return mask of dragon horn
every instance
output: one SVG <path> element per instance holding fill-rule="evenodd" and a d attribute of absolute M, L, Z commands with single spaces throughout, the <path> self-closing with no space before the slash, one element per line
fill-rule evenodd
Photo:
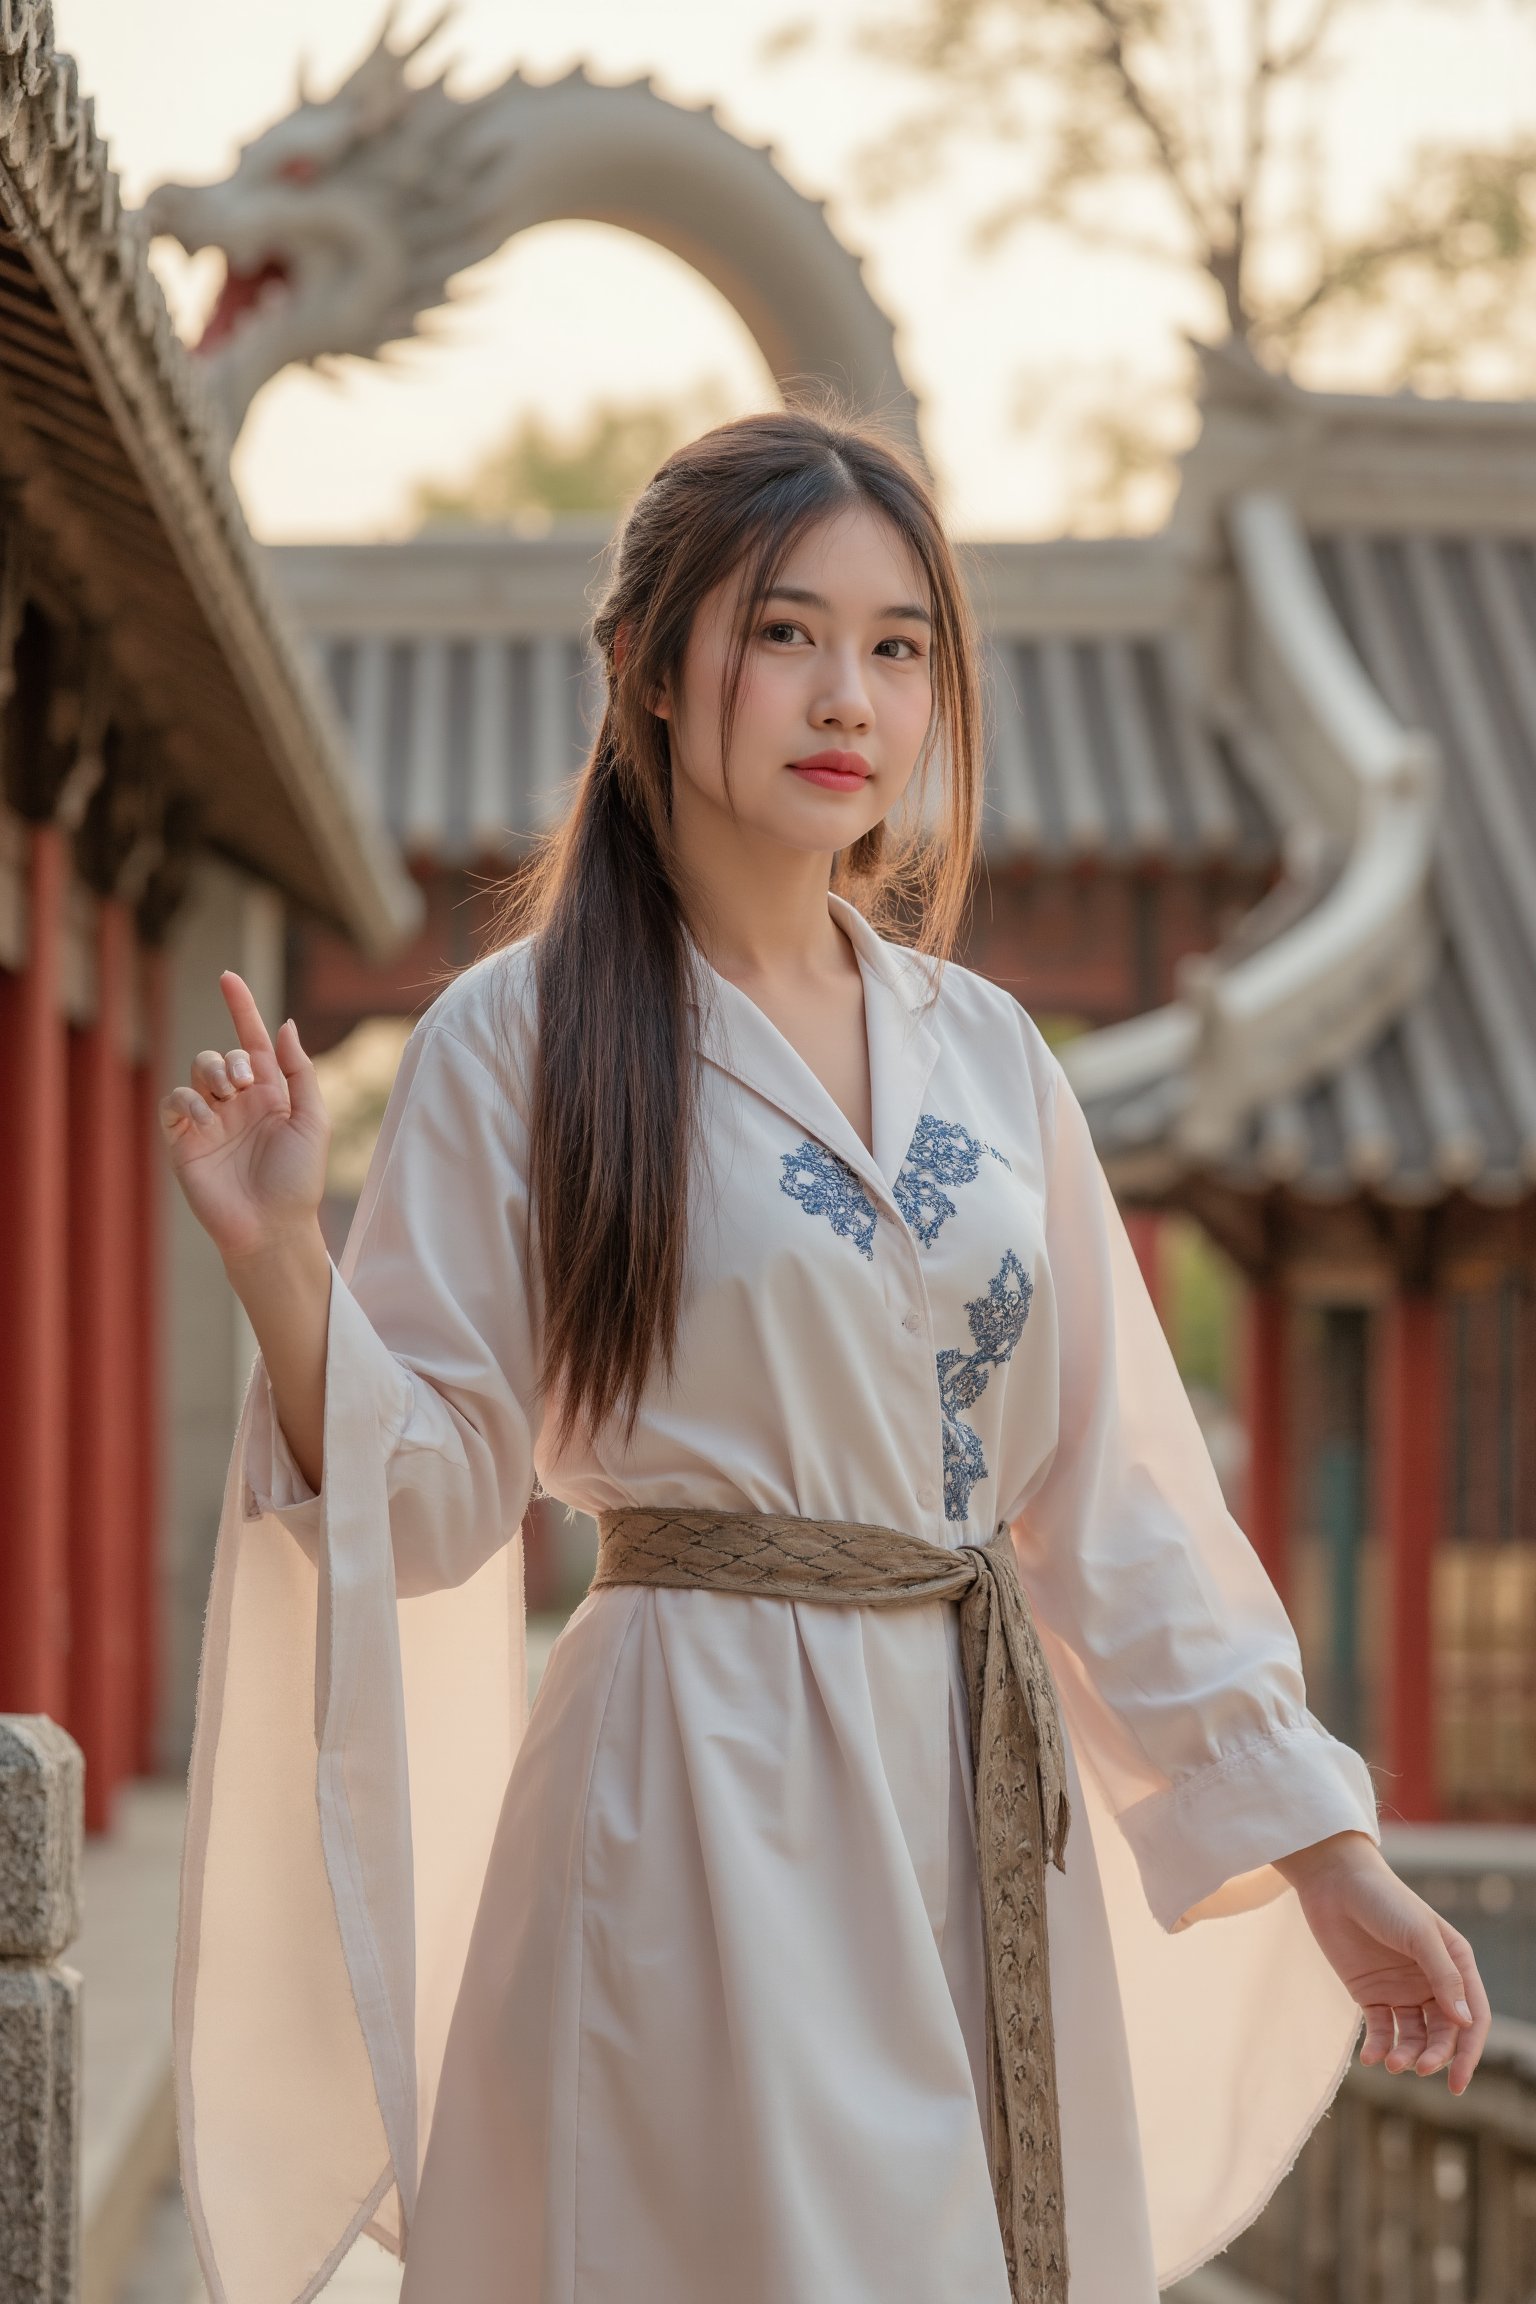
<path fill-rule="evenodd" d="M 334 101 L 345 105 L 353 114 L 355 132 L 364 136 L 372 135 L 395 122 L 411 103 L 413 93 L 405 77 L 405 65 L 426 41 L 434 37 L 446 18 L 440 16 L 422 36 L 400 51 L 390 44 L 400 13 L 399 0 L 391 0 L 374 44 L 338 89 Z"/>
<path fill-rule="evenodd" d="M 404 67 L 439 34 L 455 13 L 454 0 L 450 1 L 421 33 L 399 50 L 391 44 L 400 14 L 400 0 L 390 0 L 373 47 L 354 69 L 347 84 L 369 85 L 385 74 L 393 85 L 403 83 Z"/>
<path fill-rule="evenodd" d="M 429 45 L 452 19 L 456 12 L 454 0 L 450 0 L 420 34 L 406 48 L 395 52 L 403 66 Z M 391 24 L 397 11 L 391 7 Z"/>
<path fill-rule="evenodd" d="M 389 0 L 373 47 L 357 69 L 362 71 L 378 63 L 381 58 L 396 59 L 396 53 L 391 43 L 400 13 L 400 0 Z"/>

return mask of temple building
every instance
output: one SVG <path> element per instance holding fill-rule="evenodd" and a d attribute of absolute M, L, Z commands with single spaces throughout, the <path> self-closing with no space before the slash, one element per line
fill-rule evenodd
<path fill-rule="evenodd" d="M 449 969 L 479 951 L 493 890 L 564 806 L 599 704 L 588 628 L 610 522 L 558 522 L 547 536 L 430 529 L 407 543 L 252 548 L 227 479 L 228 450 L 254 394 L 289 362 L 399 341 L 462 270 L 532 225 L 586 217 L 670 247 L 729 298 L 777 379 L 825 373 L 920 442 L 892 325 L 817 203 L 703 107 L 573 71 L 458 99 L 382 38 L 349 78 L 248 141 L 224 184 L 158 187 L 139 219 L 124 217 L 70 65 L 46 43 L 47 9 L 19 0 L 0 50 L 0 627 L 4 782 L 0 821 L 1 1306 L 0 1706 L 54 1711 L 88 1743 L 99 1818 L 123 1772 L 185 1750 L 208 1542 L 250 1342 L 190 1217 L 152 1188 L 156 1085 L 226 1033 L 217 968 L 240 966 L 274 1020 L 292 1011 L 339 1092 L 360 1025 L 396 1048 Z M 989 714 L 984 854 L 966 959 L 1014 991 L 1059 1044 L 1160 1299 L 1166 1221 L 1198 1225 L 1242 1310 L 1247 1475 L 1232 1500 L 1298 1623 L 1314 1708 L 1372 1759 L 1388 1818 L 1536 1815 L 1536 406 L 1317 394 L 1218 347 L 1202 354 L 1201 421 L 1168 522 L 1154 536 L 962 545 L 986 642 Z M 195 361 L 175 341 L 142 253 L 148 231 L 239 250 Z M 529 1597 L 545 1575 L 537 1510 L 529 1529 Z M 334 1248 L 360 1176 L 326 1210 Z M 374 198 L 355 252 L 334 234 Z"/>
<path fill-rule="evenodd" d="M 1298 1623 L 1315 1708 L 1371 1757 L 1389 1817 L 1536 1814 L 1536 521 L 1536 408 L 1305 393 L 1226 350 L 1204 356 L 1203 421 L 1169 522 L 1154 536 L 965 547 L 990 669 L 985 860 L 966 960 L 1008 985 L 1061 1042 L 1155 1290 L 1160 1213 L 1195 1218 L 1242 1282 L 1248 1469 L 1238 1511 Z M 444 959 L 472 956 L 491 888 L 557 813 L 594 730 L 598 674 L 584 637 L 608 523 L 565 524 L 548 538 L 429 533 L 403 545 L 287 547 L 274 556 L 346 721 L 362 773 L 424 894 L 427 926 L 381 975 L 328 932 L 294 934 L 291 997 L 315 1046 L 334 1045 L 364 1016 L 418 1009 Z"/>
<path fill-rule="evenodd" d="M 1388 1815 L 1520 1817 L 1536 1812 L 1536 516 L 1536 406 L 1317 395 L 1213 361 L 1204 428 L 1172 526 L 1227 566 L 1209 661 L 1213 698 L 1232 690 L 1253 718 L 1296 859 L 1272 896 L 1151 1015 L 1082 1043 L 1067 1056 L 1116 1187 L 1135 1202 L 1190 1210 L 1221 1243 L 1248 1280 L 1250 1481 L 1247 1527 L 1302 1627 L 1313 1692 L 1333 1724 L 1371 1753 Z"/>
<path fill-rule="evenodd" d="M 283 918 L 289 904 L 376 959 L 413 926 L 418 900 L 360 790 L 337 719 L 245 526 L 227 475 L 227 454 L 199 377 L 173 330 L 68 59 L 52 50 L 50 10 L 19 0 L 0 35 L 0 1712 L 51 1714 L 85 1749 L 88 1825 L 106 1827 L 121 1782 L 184 1757 L 211 1550 L 234 1416 L 253 1346 L 212 1248 L 186 1209 L 164 1158 L 157 1103 L 200 1047 L 233 1041 L 217 974 L 239 968 L 274 1024 L 282 1019 Z"/>

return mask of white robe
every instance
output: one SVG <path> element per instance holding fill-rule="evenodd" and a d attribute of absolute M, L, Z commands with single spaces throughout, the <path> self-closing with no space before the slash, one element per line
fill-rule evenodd
<path fill-rule="evenodd" d="M 1009 1525 L 1063 1706 L 1075 1821 L 1047 1898 L 1072 2304 L 1138 2304 L 1219 2249 L 1259 2211 L 1341 2081 L 1361 2020 L 1271 1860 L 1343 1827 L 1378 1833 L 1369 1771 L 1309 1713 L 1293 1629 L 1220 1489 L 1069 1085 L 1029 1017 L 1000 987 L 905 952 L 832 897 L 863 975 L 873 1106 L 873 1157 L 792 1046 L 745 995 L 698 959 L 703 1138 L 675 1380 L 652 1376 L 631 1441 L 612 1429 L 556 1455 L 535 1380 L 540 1313 L 525 1184 L 533 977 L 526 943 L 472 966 L 435 1001 L 410 1038 L 331 1294 L 322 1494 L 296 1471 L 257 1358 L 232 1457 L 205 1626 L 174 2004 L 180 2137 L 186 2196 L 213 2304 L 298 2304 L 364 2228 L 404 2255 L 407 2304 L 1008 2304 L 978 2084 L 983 2014 L 980 1920 L 956 1610 L 943 1604 L 884 1611 L 628 1586 L 588 1595 L 556 1643 L 526 1726 L 520 1523 L 536 1484 L 577 1507 L 694 1505 L 883 1521 L 949 1546 Z"/>

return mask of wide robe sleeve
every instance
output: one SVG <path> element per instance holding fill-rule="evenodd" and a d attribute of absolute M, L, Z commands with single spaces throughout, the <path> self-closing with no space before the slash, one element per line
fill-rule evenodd
<path fill-rule="evenodd" d="M 179 2145 L 187 2207 L 212 2304 L 300 2304 L 315 2293 L 361 2230 L 403 2253 L 447 2031 L 496 1821 L 527 1711 L 521 1521 L 535 1485 L 536 1317 L 529 1277 L 525 1124 L 515 1094 L 433 1009 L 408 1041 L 330 1294 L 322 1491 L 310 1491 L 283 1440 L 260 1355 L 251 1372 L 227 1476 L 199 1673 L 173 2007 Z"/>
<path fill-rule="evenodd" d="M 1038 1046 L 1047 1262 L 1059 1339 L 1060 1387 L 1057 1441 L 1010 1520 L 1020 1563 L 1072 1736 L 1108 1907 L 1133 2074 L 1159 2280 L 1164 2287 L 1218 2251 L 1257 2214 L 1335 2093 L 1352 2056 L 1362 2014 L 1312 1938 L 1296 1894 L 1271 1861 L 1343 1828 L 1380 1836 L 1368 1767 L 1308 1711 L 1296 1634 L 1258 1557 L 1231 1515 L 1070 1082 Z"/>

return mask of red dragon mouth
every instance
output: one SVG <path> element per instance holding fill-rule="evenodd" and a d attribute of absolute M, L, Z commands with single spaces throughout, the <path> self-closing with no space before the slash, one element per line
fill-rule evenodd
<path fill-rule="evenodd" d="M 245 271 L 229 264 L 224 282 L 198 343 L 197 351 L 207 352 L 229 337 L 255 307 L 268 287 L 274 284 L 286 285 L 291 277 L 288 263 L 275 256 L 268 256 L 253 268 Z"/>

